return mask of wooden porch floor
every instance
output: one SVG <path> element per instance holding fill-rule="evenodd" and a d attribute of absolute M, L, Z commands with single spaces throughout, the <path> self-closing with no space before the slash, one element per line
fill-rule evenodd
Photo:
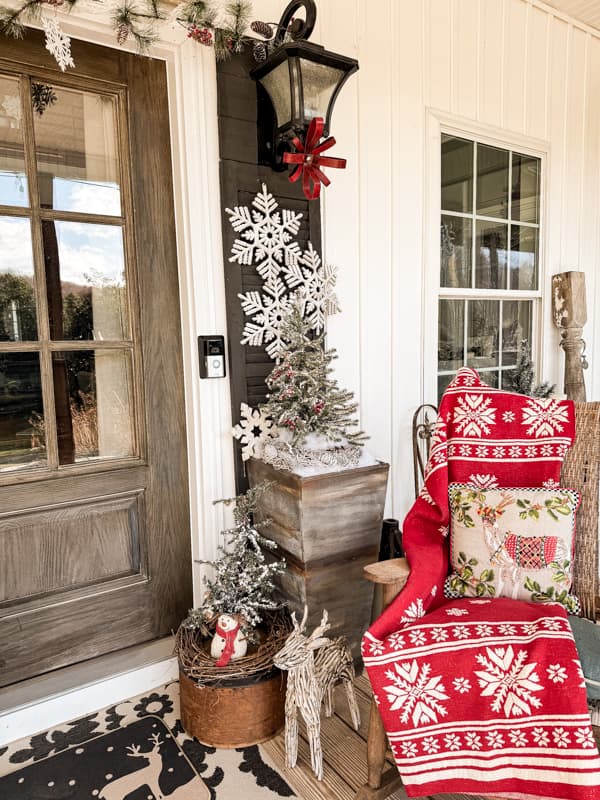
<path fill-rule="evenodd" d="M 367 780 L 366 744 L 370 706 L 371 689 L 366 674 L 356 679 L 355 687 L 361 718 L 361 727 L 357 733 L 353 728 L 342 686 L 336 689 L 336 713 L 330 720 L 322 716 L 321 727 L 321 739 L 324 761 L 324 776 L 322 781 L 317 781 L 310 767 L 310 752 L 303 723 L 299 724 L 301 736 L 299 743 L 297 765 L 293 770 L 285 766 L 284 733 L 259 746 L 301 800 L 353 800 L 357 791 Z M 445 794 L 436 796 L 435 800 L 476 800 L 474 796 Z M 406 793 L 401 789 L 389 796 L 389 800 L 406 800 Z"/>

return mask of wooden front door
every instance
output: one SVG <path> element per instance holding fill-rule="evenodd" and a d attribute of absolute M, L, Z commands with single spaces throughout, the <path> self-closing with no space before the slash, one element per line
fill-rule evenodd
<path fill-rule="evenodd" d="M 164 63 L 78 42 L 71 46 L 76 68 L 62 74 L 44 47 L 41 35 L 32 31 L 21 42 L 3 39 L 0 57 L 0 686 L 171 633 L 191 604 L 191 569 L 183 382 L 166 77 Z"/>

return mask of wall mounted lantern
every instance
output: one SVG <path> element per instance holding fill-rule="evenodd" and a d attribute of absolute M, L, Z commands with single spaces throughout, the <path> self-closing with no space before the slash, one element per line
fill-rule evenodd
<path fill-rule="evenodd" d="M 251 71 L 251 77 L 261 85 L 270 99 L 276 117 L 272 132 L 259 109 L 259 131 L 268 140 L 266 144 L 271 154 L 271 167 L 282 169 L 282 163 L 296 165 L 289 180 L 298 180 L 302 175 L 305 194 L 310 200 L 318 197 L 321 183 L 330 184 L 320 167 L 345 167 L 345 160 L 323 157 L 321 153 L 336 144 L 332 137 L 320 143 L 320 138 L 328 136 L 334 104 L 344 83 L 358 68 L 357 60 L 328 51 L 322 46 L 306 41 L 312 32 L 316 21 L 316 6 L 313 0 L 292 0 L 284 11 L 273 38 L 267 42 L 267 59 Z M 295 18 L 295 12 L 305 8 L 305 19 Z"/>

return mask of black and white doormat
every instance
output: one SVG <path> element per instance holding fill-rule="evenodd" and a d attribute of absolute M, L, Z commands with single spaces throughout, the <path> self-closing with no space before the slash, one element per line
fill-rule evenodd
<path fill-rule="evenodd" d="M 274 800 L 295 795 L 283 778 L 264 759 L 258 746 L 229 750 L 216 749 L 202 745 L 185 733 L 179 719 L 179 684 L 174 682 L 157 690 L 123 702 L 0 749 L 0 798 L 6 800 L 162 800 Z"/>

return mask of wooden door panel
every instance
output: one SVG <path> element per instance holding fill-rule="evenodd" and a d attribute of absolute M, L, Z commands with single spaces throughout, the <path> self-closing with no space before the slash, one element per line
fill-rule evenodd
<path fill-rule="evenodd" d="M 0 549 L 7 557 L 0 565 L 0 604 L 45 594 L 49 592 L 66 591 L 105 582 L 110 579 L 138 573 L 140 565 L 139 516 L 138 495 L 128 495 L 107 500 L 79 503 L 39 512 L 32 511 L 8 517 L 0 516 Z"/>
<path fill-rule="evenodd" d="M 5 41 L 0 57 L 0 71 L 31 76 L 35 80 L 86 91 L 115 93 L 122 101 L 118 137 L 120 157 L 129 169 L 122 173 L 123 230 L 127 267 L 127 286 L 134 338 L 121 346 L 132 354 L 131 401 L 135 411 L 135 453 L 132 458 L 85 460 L 36 471 L 0 473 L 0 686 L 171 633 L 192 603 L 187 462 L 179 302 L 166 73 L 165 63 L 75 41 L 72 50 L 77 68 L 62 75 L 44 48 L 43 35 L 32 31 L 22 41 Z M 69 341 L 55 345 L 52 331 L 38 347 L 44 352 L 82 347 Z M 61 221 L 61 211 L 31 208 L 32 225 L 49 214 Z M 39 249 L 37 267 L 43 279 L 43 252 Z M 91 340 L 89 349 L 103 349 L 103 341 Z"/>
<path fill-rule="evenodd" d="M 36 675 L 155 638 L 157 634 L 148 610 L 152 603 L 150 585 L 147 581 L 77 600 L 61 602 L 54 598 L 47 605 L 27 613 L 17 613 L 0 620 L 0 671 L 3 686 Z"/>

